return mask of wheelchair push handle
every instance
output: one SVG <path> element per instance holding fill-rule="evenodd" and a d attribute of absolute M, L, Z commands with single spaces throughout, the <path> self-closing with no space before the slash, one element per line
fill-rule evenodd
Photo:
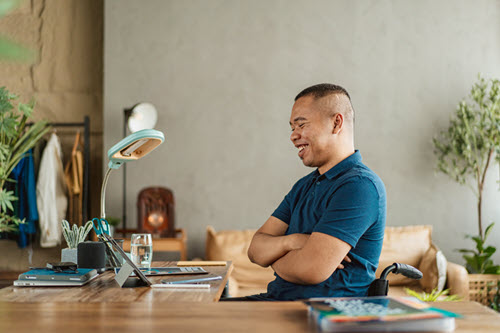
<path fill-rule="evenodd" d="M 422 278 L 423 276 L 422 272 L 410 265 L 399 263 L 393 263 L 393 264 L 384 269 L 380 277 L 380 279 L 384 279 L 385 280 L 388 274 L 392 272 L 392 273 L 397 274 L 401 274 L 404 276 L 409 278 L 418 280 Z"/>
<path fill-rule="evenodd" d="M 412 279 L 420 279 L 424 276 L 419 270 L 414 267 L 410 265 L 398 263 L 393 263 L 393 264 L 385 268 L 382 273 L 379 279 L 377 279 L 370 284 L 368 291 L 368 296 L 385 296 L 388 294 L 388 290 L 389 284 L 388 285 L 387 275 L 391 272 L 395 274 L 402 274 L 402 275 Z"/>

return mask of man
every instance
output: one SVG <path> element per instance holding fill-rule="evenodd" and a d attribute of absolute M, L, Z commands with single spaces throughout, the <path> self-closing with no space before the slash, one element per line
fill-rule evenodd
<path fill-rule="evenodd" d="M 370 283 L 374 280 L 383 241 L 386 213 L 386 196 L 384 184 L 379 177 L 362 163 L 359 151 L 355 151 L 353 135 L 354 114 L 349 95 L 344 88 L 330 84 L 319 84 L 303 90 L 295 99 L 290 120 L 292 132 L 290 139 L 298 151 L 298 155 L 304 165 L 317 169 L 298 181 L 271 216 L 253 237 L 248 253 L 251 261 L 264 267 L 271 266 L 275 272 L 276 279 L 270 283 L 266 294 L 247 296 L 245 300 L 292 300 L 316 297 L 365 296 Z"/>

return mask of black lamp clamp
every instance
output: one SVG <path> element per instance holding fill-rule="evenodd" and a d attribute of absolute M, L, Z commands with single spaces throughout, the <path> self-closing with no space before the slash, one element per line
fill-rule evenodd
<path fill-rule="evenodd" d="M 381 274 L 380 278 L 373 281 L 370 285 L 368 292 L 368 296 L 386 296 L 388 293 L 388 284 L 387 275 L 391 272 L 395 274 L 401 274 L 406 277 L 418 280 L 422 278 L 423 276 L 422 272 L 410 265 L 398 263 L 393 263 L 393 264 L 385 268 Z"/>

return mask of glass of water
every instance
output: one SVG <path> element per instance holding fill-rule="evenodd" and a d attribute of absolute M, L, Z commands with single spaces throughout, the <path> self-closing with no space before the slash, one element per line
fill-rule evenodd
<path fill-rule="evenodd" d="M 152 259 L 153 252 L 152 245 L 152 239 L 151 234 L 133 234 L 131 238 L 131 260 L 140 268 L 150 268 Z"/>

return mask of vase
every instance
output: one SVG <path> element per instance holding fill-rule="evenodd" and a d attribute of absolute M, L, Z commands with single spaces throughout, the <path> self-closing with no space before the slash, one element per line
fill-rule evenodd
<path fill-rule="evenodd" d="M 77 248 L 63 248 L 61 252 L 61 262 L 71 262 L 76 264 L 78 263 Z"/>

